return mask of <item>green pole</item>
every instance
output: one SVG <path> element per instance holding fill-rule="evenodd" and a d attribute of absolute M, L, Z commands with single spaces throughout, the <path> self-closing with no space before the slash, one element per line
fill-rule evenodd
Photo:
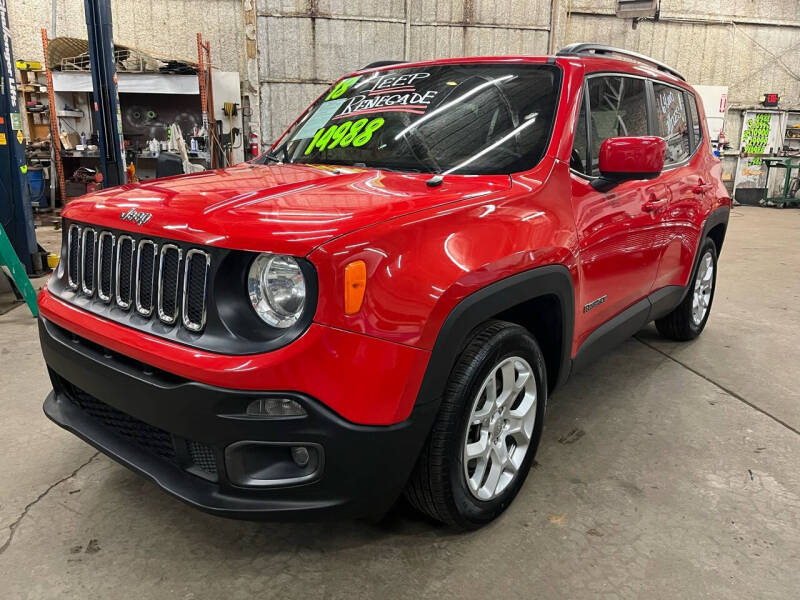
<path fill-rule="evenodd" d="M 37 295 L 27 275 L 25 268 L 19 260 L 3 227 L 0 224 L 0 265 L 5 265 L 9 270 L 13 280 L 28 306 L 34 317 L 38 317 Z"/>

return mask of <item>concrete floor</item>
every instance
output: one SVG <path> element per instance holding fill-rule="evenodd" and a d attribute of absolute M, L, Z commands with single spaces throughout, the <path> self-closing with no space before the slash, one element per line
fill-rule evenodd
<path fill-rule="evenodd" d="M 39 351 L 34 320 L 20 307 L 0 318 L 0 598 L 357 598 L 634 597 L 797 598 L 800 582 L 800 377 L 797 340 L 800 335 L 800 211 L 742 207 L 734 211 L 719 271 L 718 290 L 709 324 L 701 339 L 689 344 L 665 343 L 650 326 L 559 391 L 551 403 L 537 465 L 514 504 L 500 520 L 478 532 L 457 536 L 400 508 L 378 526 L 350 522 L 322 524 L 247 523 L 214 518 L 188 508 L 47 421 L 39 407 L 49 388 Z"/>

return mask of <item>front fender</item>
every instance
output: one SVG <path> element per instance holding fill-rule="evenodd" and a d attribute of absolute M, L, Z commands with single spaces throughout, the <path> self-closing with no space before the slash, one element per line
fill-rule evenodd
<path fill-rule="evenodd" d="M 476 192 L 455 203 L 406 215 L 352 233 L 325 244 L 309 255 L 319 274 L 319 300 L 315 320 L 325 324 L 428 350 L 432 349 L 449 314 L 466 297 L 497 282 L 542 266 L 561 264 L 573 283 L 577 273 L 575 268 L 576 240 L 568 192 L 563 183 L 568 177 L 561 163 L 547 160 L 524 178 L 515 178 L 511 189 L 490 193 L 480 193 L 480 178 L 476 177 Z M 363 306 L 357 314 L 347 316 L 344 312 L 344 272 L 346 265 L 355 260 L 363 260 L 367 266 L 367 285 Z"/>

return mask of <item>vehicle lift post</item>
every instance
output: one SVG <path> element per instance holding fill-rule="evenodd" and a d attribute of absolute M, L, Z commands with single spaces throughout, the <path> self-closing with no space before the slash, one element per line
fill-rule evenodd
<path fill-rule="evenodd" d="M 0 63 L 0 265 L 8 268 L 16 288 L 24 299 L 35 316 L 37 312 L 36 295 L 27 275 L 34 272 L 34 266 L 39 270 L 42 266 L 33 264 L 41 260 L 37 244 L 27 182 L 27 166 L 23 142 L 22 127 L 9 25 L 6 0 L 0 0 L 0 42 L 2 46 L 2 59 Z M 0 277 L 6 278 L 4 270 Z"/>
<path fill-rule="evenodd" d="M 125 183 L 125 166 L 121 135 L 122 127 L 115 67 L 110 0 L 84 0 L 85 14 L 88 37 L 94 101 L 95 119 L 98 129 L 99 149 L 103 187 L 112 187 Z"/>

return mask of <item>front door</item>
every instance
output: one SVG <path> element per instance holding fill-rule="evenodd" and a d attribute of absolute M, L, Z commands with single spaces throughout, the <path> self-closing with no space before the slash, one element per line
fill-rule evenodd
<path fill-rule="evenodd" d="M 666 202 L 664 185 L 657 181 L 627 181 L 606 192 L 600 192 L 591 187 L 590 179 L 599 175 L 599 152 L 602 142 L 609 137 L 649 135 L 646 80 L 636 77 L 602 75 L 588 78 L 584 90 L 584 100 L 576 130 L 571 166 L 572 178 L 572 201 L 580 247 L 579 265 L 582 281 L 580 297 L 576 299 L 576 341 L 579 345 L 586 336 L 599 326 L 649 294 L 658 269 L 660 250 L 657 239 Z"/>

